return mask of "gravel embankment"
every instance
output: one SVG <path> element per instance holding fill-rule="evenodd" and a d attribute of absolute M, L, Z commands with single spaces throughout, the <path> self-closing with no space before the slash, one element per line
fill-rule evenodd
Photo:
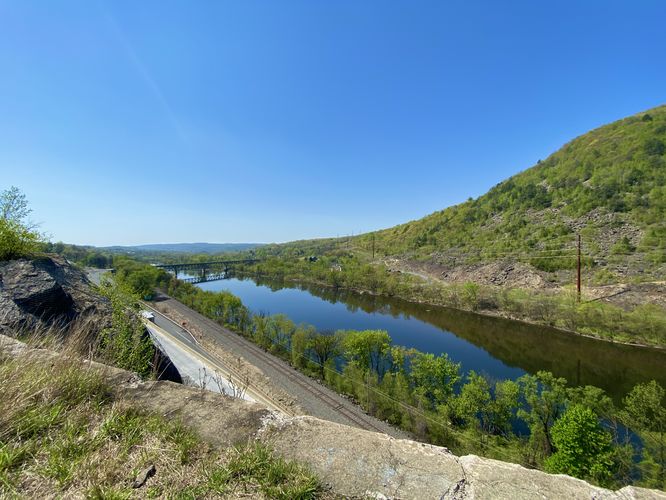
<path fill-rule="evenodd" d="M 208 340 L 232 355 L 241 358 L 261 371 L 278 389 L 291 395 L 306 414 L 323 419 L 372 431 L 382 432 L 397 438 L 410 438 L 408 434 L 392 426 L 365 413 L 359 406 L 324 386 L 315 380 L 299 372 L 282 360 L 264 351 L 250 341 L 223 327 L 174 299 L 165 297 L 155 304 L 157 308 L 180 323 L 185 321 L 188 329 L 197 336 L 201 335 L 204 341 Z"/>

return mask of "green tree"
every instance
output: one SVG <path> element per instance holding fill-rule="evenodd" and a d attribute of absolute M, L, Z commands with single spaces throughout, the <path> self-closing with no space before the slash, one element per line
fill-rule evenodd
<path fill-rule="evenodd" d="M 126 283 L 142 298 L 148 300 L 152 299 L 154 295 L 155 281 L 154 273 L 147 269 L 143 269 L 131 273 L 126 279 Z"/>
<path fill-rule="evenodd" d="M 455 412 L 458 418 L 464 421 L 466 425 L 471 426 L 473 425 L 483 432 L 489 432 L 491 398 L 490 389 L 490 385 L 485 377 L 472 370 L 467 374 L 467 381 L 463 386 L 455 403 Z"/>
<path fill-rule="evenodd" d="M 270 348 L 274 353 L 284 356 L 291 349 L 291 339 L 297 328 L 295 324 L 284 314 L 276 314 L 268 318 L 267 327 L 267 333 L 271 343 Z"/>
<path fill-rule="evenodd" d="M 26 196 L 17 187 L 13 186 L 1 192 L 0 195 L 0 219 L 9 220 L 20 222 L 25 224 L 28 216 L 32 211 L 29 206 Z M 28 229 L 32 228 L 28 225 L 27 225 Z"/>
<path fill-rule="evenodd" d="M 439 356 L 435 356 L 430 353 L 419 353 L 413 357 L 411 367 L 411 376 L 415 388 L 415 392 L 424 397 L 430 404 L 433 409 L 442 404 L 446 403 L 453 393 L 454 387 L 460 378 L 460 364 L 451 361 L 445 353 Z"/>
<path fill-rule="evenodd" d="M 476 428 L 485 434 L 501 435 L 508 437 L 512 431 L 511 423 L 514 410 L 518 406 L 519 388 L 517 383 L 509 380 L 497 382 L 493 388 L 487 378 L 471 370 L 467 376 L 467 381 L 456 398 L 451 408 L 454 419 L 469 426 L 474 424 Z"/>
<path fill-rule="evenodd" d="M 657 463 L 657 478 L 646 478 L 647 485 L 666 488 L 665 474 L 666 468 L 666 412 L 665 389 L 654 380 L 648 383 L 636 385 L 623 401 L 625 406 L 622 416 L 627 425 L 640 434 L 644 441 L 644 462 L 653 461 Z M 647 454 L 655 456 L 645 456 Z"/>
<path fill-rule="evenodd" d="M 512 433 L 512 420 L 514 416 L 514 411 L 518 404 L 520 390 L 519 386 L 516 382 L 509 380 L 495 383 L 494 396 L 490 406 L 490 433 L 508 436 Z"/>
<path fill-rule="evenodd" d="M 591 479 L 599 483 L 606 483 L 611 477 L 613 464 L 612 441 L 611 434 L 602 428 L 596 415 L 591 409 L 578 405 L 571 405 L 552 428 L 552 440 L 556 451 L 544 461 L 545 468 L 548 472 L 568 474 L 583 479 Z"/>
<path fill-rule="evenodd" d="M 14 186 L 0 193 L 0 261 L 14 259 L 30 255 L 36 252 L 42 238 L 33 225 L 26 219 L 31 212 L 25 195 Z"/>
<path fill-rule="evenodd" d="M 268 325 L 269 317 L 259 314 L 252 317 L 251 335 L 255 343 L 262 347 L 266 349 L 270 348 L 272 343 L 268 333 Z"/>
<path fill-rule="evenodd" d="M 362 369 L 371 371 L 381 375 L 387 355 L 390 351 L 391 339 L 387 331 L 381 330 L 371 330 L 357 331 L 351 330 L 343 333 L 342 338 L 343 348 L 349 359 L 357 363 Z"/>
<path fill-rule="evenodd" d="M 314 326 L 308 325 L 309 326 L 299 325 L 291 338 L 291 364 L 295 367 L 301 369 L 306 368 L 308 360 L 306 351 L 312 338 L 317 335 Z"/>
<path fill-rule="evenodd" d="M 584 407 L 589 408 L 600 418 L 608 420 L 612 418 L 616 412 L 612 399 L 607 395 L 603 389 L 593 386 L 582 386 L 567 388 L 567 398 L 571 404 L 577 404 Z"/>
<path fill-rule="evenodd" d="M 518 416 L 528 424 L 531 432 L 530 439 L 537 448 L 541 448 L 546 457 L 553 453 L 553 445 L 551 431 L 552 427 L 561 414 L 567 401 L 566 380 L 562 378 L 557 378 L 550 372 L 540 371 L 535 375 L 524 375 L 518 380 L 520 385 L 523 398 L 525 402 L 525 408 L 521 408 L 518 412 Z"/>
<path fill-rule="evenodd" d="M 308 346 L 320 370 L 321 378 L 325 379 L 325 368 L 328 361 L 333 359 L 341 353 L 340 337 L 331 332 L 329 333 L 315 334 L 309 339 Z"/>
<path fill-rule="evenodd" d="M 407 348 L 403 346 L 397 346 L 395 345 L 391 347 L 391 366 L 390 370 L 394 373 L 405 373 L 407 360 L 411 360 L 417 351 L 416 349 L 412 348 Z"/>

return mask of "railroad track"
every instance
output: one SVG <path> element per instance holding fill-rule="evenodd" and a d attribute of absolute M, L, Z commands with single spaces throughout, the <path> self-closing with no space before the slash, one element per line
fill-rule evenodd
<path fill-rule="evenodd" d="M 272 356 L 255 345 L 252 344 L 244 346 L 281 374 L 324 403 L 332 409 L 342 415 L 362 428 L 366 430 L 371 430 L 384 433 L 384 430 L 370 421 L 353 412 L 325 392 L 315 387 L 301 379 L 291 367 L 286 367 L 270 357 Z M 242 345 L 238 341 L 236 345 Z"/>
<path fill-rule="evenodd" d="M 386 431 L 380 427 L 365 414 L 360 415 L 344 405 L 325 392 L 315 386 L 316 382 L 311 382 L 304 380 L 302 375 L 289 366 L 283 364 L 261 348 L 235 333 L 224 329 L 217 323 L 199 314 L 201 322 L 218 331 L 224 338 L 232 343 L 249 351 L 258 358 L 305 391 L 313 396 L 323 404 L 363 429 L 382 433 Z M 190 332 L 167 315 L 159 313 L 184 331 Z"/>
<path fill-rule="evenodd" d="M 176 322 L 171 318 L 157 310 L 148 304 L 142 303 L 142 305 L 150 309 L 189 334 L 195 343 L 189 346 L 179 338 L 174 336 L 167 331 L 157 325 L 151 323 L 146 320 L 146 326 L 158 329 L 169 337 L 174 342 L 180 345 L 182 349 L 203 360 L 216 370 L 220 370 L 222 374 L 233 380 L 241 381 L 245 378 L 244 374 L 238 371 L 232 366 L 222 363 L 216 358 L 202 347 L 191 333 Z M 248 394 L 256 400 L 266 406 L 279 411 L 288 416 L 296 416 L 293 410 L 276 401 L 269 395 L 255 386 L 248 386 Z"/>

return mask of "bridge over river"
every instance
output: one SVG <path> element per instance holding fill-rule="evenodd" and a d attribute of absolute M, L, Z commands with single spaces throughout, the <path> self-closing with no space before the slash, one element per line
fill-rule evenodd
<path fill-rule="evenodd" d="M 176 278 L 178 278 L 178 274 L 181 273 L 188 275 L 180 280 L 193 283 L 198 283 L 220 279 L 227 277 L 229 272 L 237 265 L 248 265 L 256 263 L 261 259 L 238 259 L 236 260 L 222 260 L 203 262 L 173 263 L 174 264 L 154 264 L 155 267 L 160 268 L 173 273 Z"/>

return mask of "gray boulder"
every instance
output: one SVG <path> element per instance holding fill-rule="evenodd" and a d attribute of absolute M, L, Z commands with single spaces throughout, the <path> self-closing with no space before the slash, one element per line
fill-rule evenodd
<path fill-rule="evenodd" d="M 22 259 L 0 262 L 0 332 L 10 334 L 20 328 L 33 328 L 37 326 L 60 326 L 65 327 L 75 320 L 100 319 L 99 327 L 110 318 L 110 306 L 108 300 L 96 293 L 84 273 L 60 256 L 50 255 L 33 259 Z"/>

